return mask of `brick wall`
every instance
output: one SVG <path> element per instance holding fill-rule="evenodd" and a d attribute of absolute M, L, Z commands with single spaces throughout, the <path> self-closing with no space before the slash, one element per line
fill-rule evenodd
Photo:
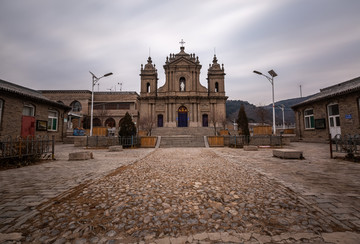
<path fill-rule="evenodd" d="M 24 104 L 32 104 L 35 108 L 35 124 L 37 120 L 42 120 L 47 121 L 49 109 L 52 109 L 58 111 L 58 124 L 57 131 L 37 131 L 35 127 L 35 136 L 40 135 L 49 135 L 50 137 L 55 134 L 55 141 L 62 141 L 64 129 L 64 110 L 57 108 L 51 106 L 45 103 L 40 102 L 31 100 L 23 97 L 11 94 L 1 93 L 0 97 L 4 102 L 1 125 L 0 130 L 0 136 L 9 136 L 16 137 L 21 135 L 22 115 Z"/>
<path fill-rule="evenodd" d="M 338 96 L 333 98 L 319 101 L 303 106 L 299 107 L 295 110 L 296 124 L 297 124 L 296 133 L 299 138 L 310 141 L 326 141 L 329 137 L 330 132 L 329 127 L 328 113 L 327 108 L 329 104 L 337 103 L 339 107 L 341 134 L 344 135 L 350 134 L 352 135 L 356 134 L 360 134 L 360 117 L 359 104 L 358 99 L 360 99 L 360 95 L 356 93 L 351 93 L 342 96 Z M 304 111 L 309 108 L 313 108 L 314 119 L 325 119 L 326 125 L 326 129 L 305 129 L 304 120 Z"/>

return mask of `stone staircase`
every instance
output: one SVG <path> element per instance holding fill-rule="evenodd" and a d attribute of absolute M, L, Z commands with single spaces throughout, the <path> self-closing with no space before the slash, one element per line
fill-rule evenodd
<path fill-rule="evenodd" d="M 179 135 L 177 136 L 163 136 L 161 137 L 160 148 L 183 147 L 205 147 L 204 136 L 191 136 L 183 135 Z"/>
<path fill-rule="evenodd" d="M 214 135 L 214 129 L 210 127 L 202 127 L 198 128 L 188 127 L 175 127 L 173 128 L 164 127 L 160 128 L 155 128 L 152 132 L 152 136 L 161 136 L 160 148 L 179 147 L 205 147 L 204 136 L 209 136 Z"/>

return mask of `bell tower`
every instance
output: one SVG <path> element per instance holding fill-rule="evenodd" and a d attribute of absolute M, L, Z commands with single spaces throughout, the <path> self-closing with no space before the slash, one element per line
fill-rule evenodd
<path fill-rule="evenodd" d="M 157 70 L 155 67 L 155 63 L 153 66 L 151 57 L 149 57 L 145 66 L 141 65 L 141 74 L 140 72 L 141 80 L 141 84 L 140 95 L 144 97 L 153 96 L 157 96 L 157 85 L 158 77 Z"/>
<path fill-rule="evenodd" d="M 225 79 L 224 66 L 223 64 L 221 68 L 220 66 L 221 65 L 217 63 L 217 59 L 215 54 L 213 60 L 212 64 L 209 64 L 208 75 L 207 74 L 208 78 L 207 77 L 208 83 L 208 95 L 211 96 L 225 96 L 225 92 L 224 81 Z"/>

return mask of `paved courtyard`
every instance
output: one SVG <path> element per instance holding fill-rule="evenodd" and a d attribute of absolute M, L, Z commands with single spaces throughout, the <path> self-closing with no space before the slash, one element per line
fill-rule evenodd
<path fill-rule="evenodd" d="M 287 147 L 299 149 L 304 151 L 305 160 L 285 160 L 272 157 L 272 150 L 246 151 L 242 149 L 220 148 L 185 148 L 125 150 L 121 152 L 108 152 L 104 150 L 92 150 L 95 159 L 84 161 L 67 161 L 68 152 L 80 150 L 69 145 L 57 145 L 56 161 L 12 170 L 0 171 L 0 242 L 11 243 L 19 241 L 23 243 L 222 243 L 358 243 L 360 236 L 360 164 L 329 158 L 328 145 L 319 144 L 293 143 Z"/>

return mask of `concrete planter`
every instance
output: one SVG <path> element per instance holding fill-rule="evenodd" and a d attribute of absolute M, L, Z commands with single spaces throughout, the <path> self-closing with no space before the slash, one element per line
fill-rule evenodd
<path fill-rule="evenodd" d="M 144 148 L 155 148 L 157 140 L 157 137 L 155 136 L 142 136 L 140 139 L 140 146 Z"/>
<path fill-rule="evenodd" d="M 208 142 L 210 147 L 223 147 L 224 145 L 224 137 L 222 136 L 208 136 L 207 139 L 208 137 Z"/>

